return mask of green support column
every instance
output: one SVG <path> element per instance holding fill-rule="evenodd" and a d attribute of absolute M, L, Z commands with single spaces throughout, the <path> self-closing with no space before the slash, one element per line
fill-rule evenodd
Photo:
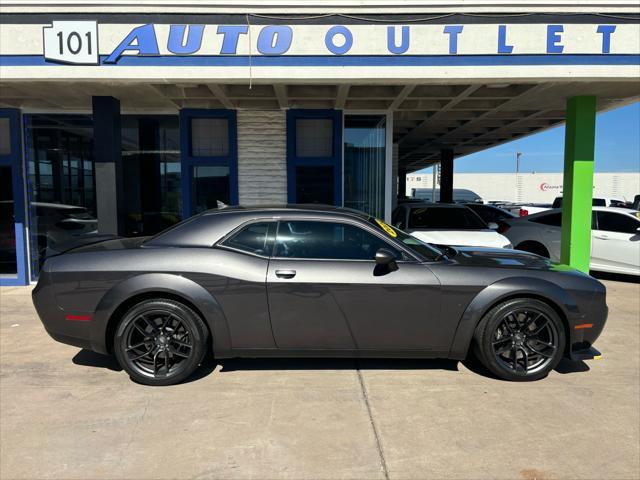
<path fill-rule="evenodd" d="M 591 226 L 594 162 L 595 128 L 596 96 L 580 96 L 571 98 L 567 101 L 563 191 L 562 218 L 561 262 L 584 272 L 588 274 L 590 261 Z"/>

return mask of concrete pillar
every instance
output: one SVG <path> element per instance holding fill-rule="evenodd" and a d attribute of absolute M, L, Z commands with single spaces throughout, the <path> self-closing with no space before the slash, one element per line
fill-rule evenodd
<path fill-rule="evenodd" d="M 567 101 L 563 188 L 562 217 L 561 262 L 587 273 L 589 273 L 594 162 L 596 96 L 580 96 L 571 98 Z"/>
<path fill-rule="evenodd" d="M 441 151 L 440 174 L 440 203 L 453 203 L 453 168 L 454 152 L 450 149 L 444 149 Z"/>
<path fill-rule="evenodd" d="M 398 198 L 405 198 L 406 196 L 407 181 L 406 176 L 407 176 L 407 172 L 406 168 L 399 168 L 398 171 Z"/>
<path fill-rule="evenodd" d="M 107 96 L 94 96 L 92 100 L 94 133 L 94 148 L 96 191 L 96 202 L 98 221 L 98 230 L 100 234 L 124 235 L 124 195 L 122 169 L 120 107 L 119 101 L 115 98 Z"/>

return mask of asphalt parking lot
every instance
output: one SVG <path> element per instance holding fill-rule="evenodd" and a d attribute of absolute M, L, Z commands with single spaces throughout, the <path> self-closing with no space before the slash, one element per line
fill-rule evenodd
<path fill-rule="evenodd" d="M 132 383 L 112 359 L 56 343 L 44 331 L 31 304 L 29 287 L 0 289 L 0 478 L 5 479 L 63 478 L 68 479 L 208 478 L 241 479 L 425 479 L 636 479 L 640 477 L 640 284 L 607 281 L 610 320 L 596 346 L 603 352 L 603 359 L 585 364 L 564 361 L 546 380 L 525 384 L 508 383 L 488 377 L 478 366 L 451 361 L 413 360 L 229 360 L 207 365 L 193 381 L 174 387 L 150 388 Z"/>

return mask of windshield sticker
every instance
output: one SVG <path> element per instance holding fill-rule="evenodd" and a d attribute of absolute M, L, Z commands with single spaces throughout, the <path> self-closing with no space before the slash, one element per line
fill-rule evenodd
<path fill-rule="evenodd" d="M 397 237 L 397 232 L 390 226 L 381 220 L 376 218 L 375 220 L 384 231 L 392 237 L 395 238 Z"/>

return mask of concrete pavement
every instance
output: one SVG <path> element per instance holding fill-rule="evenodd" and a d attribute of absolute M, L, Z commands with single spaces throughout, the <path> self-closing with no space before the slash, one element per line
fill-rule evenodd
<path fill-rule="evenodd" d="M 564 363 L 546 379 L 535 383 L 507 383 L 487 377 L 479 367 L 451 361 L 393 360 L 226 360 L 202 369 L 198 378 L 179 386 L 154 388 L 133 384 L 112 359 L 53 342 L 43 329 L 31 304 L 29 288 L 0 288 L 0 478 L 128 479 L 213 478 L 236 479 L 534 479 L 591 478 L 636 479 L 640 476 L 640 284 L 607 281 L 610 320 L 597 345 L 605 358 L 585 364 Z"/>

